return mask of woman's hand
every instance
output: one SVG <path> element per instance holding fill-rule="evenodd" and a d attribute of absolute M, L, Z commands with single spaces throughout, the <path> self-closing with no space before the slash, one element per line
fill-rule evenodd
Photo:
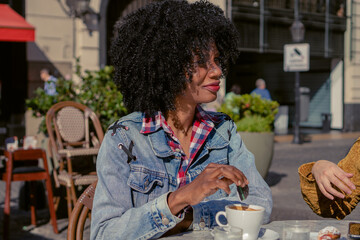
<path fill-rule="evenodd" d="M 333 188 L 332 183 L 341 190 L 350 195 L 353 189 L 355 189 L 355 185 L 350 180 L 353 175 L 352 173 L 348 173 L 344 171 L 334 163 L 326 160 L 319 160 L 314 164 L 312 169 L 312 173 L 318 185 L 321 192 L 328 198 L 332 200 L 334 199 L 334 196 L 341 198 L 346 197 L 342 193 Z"/>
<path fill-rule="evenodd" d="M 168 204 L 171 212 L 175 215 L 181 211 L 185 207 L 191 205 L 195 205 L 202 201 L 206 197 L 214 194 L 217 190 L 222 189 L 228 194 L 232 193 L 229 186 L 234 183 L 238 186 L 243 187 L 248 184 L 248 181 L 244 174 L 238 169 L 236 167 L 229 165 L 223 165 L 212 163 L 210 163 L 197 178 L 190 183 L 178 189 L 170 194 L 168 198 Z"/>

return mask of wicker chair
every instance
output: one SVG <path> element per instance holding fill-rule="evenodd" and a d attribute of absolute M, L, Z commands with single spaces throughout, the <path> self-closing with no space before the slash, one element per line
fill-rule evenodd
<path fill-rule="evenodd" d="M 88 107 L 76 102 L 68 101 L 64 101 L 53 105 L 48 111 L 46 115 L 46 125 L 49 136 L 50 151 L 52 158 L 58 162 L 59 170 L 54 169 L 53 173 L 56 187 L 65 186 L 66 188 L 68 215 L 70 217 L 72 211 L 72 207 L 76 205 L 77 199 L 75 186 L 85 185 L 89 185 L 98 179 L 94 170 L 88 171 L 76 172 L 73 168 L 72 160 L 76 157 L 92 156 L 96 156 L 99 150 L 100 145 L 103 139 L 104 135 L 100 122 L 95 113 Z"/>
<path fill-rule="evenodd" d="M 83 235 L 84 227 L 87 217 L 90 216 L 90 212 L 92 209 L 93 202 L 93 198 L 95 193 L 95 189 L 97 184 L 97 180 L 87 187 L 87 188 L 82 194 L 79 198 L 72 212 L 69 223 L 68 227 L 67 238 L 69 240 L 81 240 L 83 239 Z"/>

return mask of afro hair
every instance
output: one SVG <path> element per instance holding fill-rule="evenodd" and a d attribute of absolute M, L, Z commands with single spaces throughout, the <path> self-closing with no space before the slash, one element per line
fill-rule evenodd
<path fill-rule="evenodd" d="M 191 81 L 193 66 L 192 62 L 195 53 L 206 61 L 206 55 L 209 51 L 211 43 L 215 43 L 220 54 L 220 63 L 224 76 L 228 70 L 228 64 L 235 61 L 238 56 L 239 36 L 237 31 L 233 24 L 224 16 L 224 12 L 218 7 L 204 0 L 193 3 L 181 0 L 166 0 L 149 4 L 143 7 L 119 20 L 114 27 L 114 36 L 111 43 L 110 54 L 115 70 L 114 80 L 123 95 L 124 103 L 129 112 L 138 111 L 145 112 L 150 114 L 159 111 L 166 113 L 175 108 L 175 98 L 184 91 L 187 82 Z"/>

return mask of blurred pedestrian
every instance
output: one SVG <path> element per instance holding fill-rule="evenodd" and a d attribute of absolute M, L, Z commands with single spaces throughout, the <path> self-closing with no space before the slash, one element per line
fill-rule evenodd
<path fill-rule="evenodd" d="M 271 97 L 270 93 L 269 92 L 267 88 L 266 90 L 266 81 L 265 83 L 264 79 L 258 78 L 260 79 L 257 79 L 255 84 L 256 86 L 256 88 L 250 93 L 252 94 L 256 94 L 260 95 L 263 99 L 272 100 Z"/>
<path fill-rule="evenodd" d="M 336 15 L 339 17 L 344 17 L 345 15 L 345 11 L 344 4 L 343 3 L 339 5 L 339 9 L 337 10 Z"/>
<path fill-rule="evenodd" d="M 45 68 L 40 71 L 40 76 L 41 78 L 44 82 L 44 90 L 47 95 L 53 96 L 57 94 L 56 90 L 56 86 L 57 78 L 53 77 L 55 76 L 50 75 L 50 73 L 49 69 Z"/>
<path fill-rule="evenodd" d="M 241 95 L 241 88 L 239 84 L 233 84 L 231 88 L 231 91 L 226 94 L 225 97 L 225 101 L 230 100 L 234 97 L 232 96 Z"/>
<path fill-rule="evenodd" d="M 231 91 L 226 94 L 229 95 L 227 94 L 234 95 L 232 94 L 240 95 L 241 93 L 241 86 L 238 84 L 233 84 L 230 90 Z"/>

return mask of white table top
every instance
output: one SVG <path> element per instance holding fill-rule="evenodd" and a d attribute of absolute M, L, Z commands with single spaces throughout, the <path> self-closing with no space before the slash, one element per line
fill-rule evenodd
<path fill-rule="evenodd" d="M 323 219 L 325 220 L 300 220 L 309 224 L 310 224 L 311 228 L 311 232 L 317 232 L 323 228 L 329 226 L 333 226 L 337 228 L 341 233 L 341 239 L 347 239 L 348 227 L 349 223 L 354 221 L 340 220 Z M 212 239 L 210 231 L 212 230 L 205 230 L 203 231 L 191 231 L 178 234 L 164 238 L 162 239 L 170 239 L 175 240 L 190 239 L 194 240 L 207 239 Z M 283 226 L 285 222 L 287 223 L 296 220 L 287 220 L 285 221 L 274 221 L 268 224 L 262 226 L 262 228 L 270 229 L 278 233 L 279 233 L 280 239 L 282 238 L 282 232 Z"/>

